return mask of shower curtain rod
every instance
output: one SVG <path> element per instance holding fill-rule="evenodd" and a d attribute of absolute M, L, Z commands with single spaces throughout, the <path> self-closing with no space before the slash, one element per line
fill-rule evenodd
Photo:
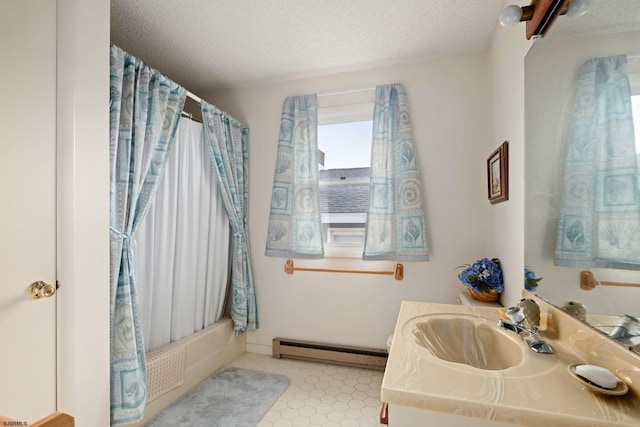
<path fill-rule="evenodd" d="M 231 120 L 248 129 L 248 126 L 241 122 L 237 119 L 231 116 L 214 106 L 213 107 L 219 111 L 224 113 Z M 198 103 L 202 103 L 202 99 L 198 96 L 187 90 L 187 96 Z M 203 122 L 201 120 L 197 120 L 197 117 L 192 118 L 201 123 Z M 188 112 L 184 115 L 189 114 Z"/>
<path fill-rule="evenodd" d="M 203 123 L 203 121 L 201 118 L 197 117 L 190 113 L 183 111 L 181 113 L 182 116 L 187 118 L 198 123 Z"/>
<path fill-rule="evenodd" d="M 189 91 L 187 91 L 187 96 L 197 102 L 201 102 L 201 98 Z"/>

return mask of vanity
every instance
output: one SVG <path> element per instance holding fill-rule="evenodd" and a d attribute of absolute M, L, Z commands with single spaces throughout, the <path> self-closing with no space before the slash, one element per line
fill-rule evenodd
<path fill-rule="evenodd" d="M 401 306 L 382 385 L 381 400 L 388 403 L 388 420 L 391 427 L 426 425 L 477 427 L 507 425 L 530 426 L 640 426 L 640 356 L 534 295 L 523 290 L 523 297 L 534 299 L 542 309 L 539 335 L 554 349 L 552 354 L 535 353 L 516 333 L 498 328 L 499 311 L 493 308 L 404 301 Z M 629 387 L 625 395 L 605 395 L 582 383 L 569 370 L 573 364 L 593 364 L 607 368 Z"/>

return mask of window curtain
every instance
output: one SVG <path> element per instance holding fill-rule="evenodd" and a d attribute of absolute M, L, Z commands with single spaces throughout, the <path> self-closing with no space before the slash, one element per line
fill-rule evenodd
<path fill-rule="evenodd" d="M 318 164 L 318 150 L 317 131 L 318 123 L 317 96 L 313 94 L 286 98 L 283 104 L 271 203 L 265 255 L 275 257 L 324 258 L 321 218 L 319 207 Z"/>
<path fill-rule="evenodd" d="M 110 287 L 111 291 L 110 320 L 111 339 L 110 348 L 111 376 L 111 426 L 135 422 L 143 418 L 146 395 L 146 371 L 144 345 L 141 329 L 135 279 L 132 236 L 149 208 L 164 170 L 186 94 L 185 90 L 135 57 L 112 45 L 110 51 L 110 224 L 111 231 L 110 250 Z"/>
<path fill-rule="evenodd" d="M 215 174 L 207 145 L 204 140 L 203 124 L 181 117 L 175 137 L 174 147 L 169 155 L 165 172 L 148 213 L 142 221 L 135 235 L 137 244 L 136 281 L 140 304 L 140 309 L 145 351 L 149 351 L 195 333 L 220 319 L 223 315 L 229 270 L 229 222 L 217 190 Z"/>
<path fill-rule="evenodd" d="M 568 135 L 568 143 L 564 167 L 563 189 L 556 247 L 555 264 L 565 266 L 640 269 L 640 202 L 638 186 L 638 168 L 636 158 L 630 86 L 627 74 L 627 61 L 624 55 L 587 60 L 581 68 L 575 86 L 575 98 Z"/>
<path fill-rule="evenodd" d="M 373 127 L 369 199 L 363 259 L 368 260 L 428 261 L 428 247 L 425 232 L 425 220 L 423 211 L 422 192 L 406 91 L 402 84 L 376 86 Z"/>
<path fill-rule="evenodd" d="M 248 128 L 207 102 L 201 101 L 205 140 L 208 144 L 215 171 L 218 188 L 233 231 L 232 266 L 232 283 L 231 314 L 236 335 L 246 331 L 255 331 L 259 326 L 256 296 L 253 282 L 247 220 L 248 210 Z"/>

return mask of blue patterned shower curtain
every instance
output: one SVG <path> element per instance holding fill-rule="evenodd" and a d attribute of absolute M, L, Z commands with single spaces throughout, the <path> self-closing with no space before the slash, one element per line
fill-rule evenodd
<path fill-rule="evenodd" d="M 112 45 L 110 55 L 110 223 L 111 229 L 110 252 L 110 286 L 111 292 L 110 319 L 111 341 L 110 345 L 111 377 L 111 426 L 136 422 L 143 418 L 146 395 L 146 371 L 144 345 L 141 330 L 135 281 L 132 237 L 154 198 L 158 183 L 162 176 L 186 96 L 185 90 L 135 57 Z"/>
<path fill-rule="evenodd" d="M 201 109 L 203 120 L 205 140 L 210 148 L 211 156 L 215 171 L 219 191 L 233 231 L 231 316 L 234 323 L 234 329 L 237 335 L 245 331 L 255 331 L 259 325 L 255 289 L 253 283 L 248 230 L 248 128 L 207 102 L 201 100 Z"/>
<path fill-rule="evenodd" d="M 425 232 L 425 219 L 423 210 L 422 191 L 406 91 L 402 84 L 377 86 L 374 111 L 369 202 L 363 259 L 368 260 L 428 261 L 428 247 Z"/>
<path fill-rule="evenodd" d="M 271 203 L 265 255 L 275 257 L 324 258 L 321 218 L 319 207 L 318 160 L 318 152 L 317 129 L 318 125 L 317 106 L 317 96 L 313 94 L 286 98 L 283 104 Z"/>
<path fill-rule="evenodd" d="M 575 87 L 575 99 L 568 137 L 568 146 L 565 160 L 563 186 L 555 259 L 555 265 L 582 267 L 599 267 L 640 269 L 640 201 L 630 86 L 626 69 L 626 56 L 619 56 L 591 59 L 582 66 Z"/>

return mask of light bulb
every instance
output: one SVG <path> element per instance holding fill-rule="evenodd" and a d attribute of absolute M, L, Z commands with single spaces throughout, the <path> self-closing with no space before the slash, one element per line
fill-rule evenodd
<path fill-rule="evenodd" d="M 500 24 L 505 27 L 512 27 L 516 25 L 521 20 L 523 13 L 522 8 L 516 5 L 511 5 L 504 8 L 502 12 L 499 19 Z"/>
<path fill-rule="evenodd" d="M 590 0 L 570 0 L 566 14 L 566 15 L 571 17 L 580 16 L 587 12 L 590 6 Z"/>

